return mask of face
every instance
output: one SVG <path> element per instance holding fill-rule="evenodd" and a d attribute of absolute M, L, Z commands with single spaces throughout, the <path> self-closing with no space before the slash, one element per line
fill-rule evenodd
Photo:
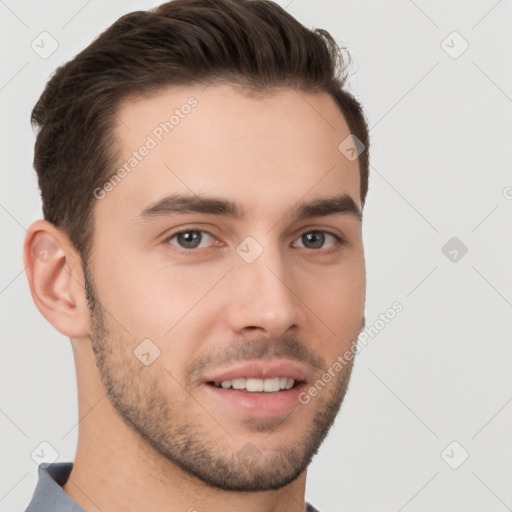
<path fill-rule="evenodd" d="M 95 192 L 93 246 L 86 273 L 91 313 L 91 340 L 103 383 L 109 398 L 122 418 L 165 459 L 209 485 L 226 490 L 261 491 L 283 487 L 304 472 L 335 420 L 348 386 L 353 360 L 347 361 L 340 370 L 335 364 L 353 345 L 364 323 L 365 269 L 361 231 L 358 163 L 347 159 L 337 147 L 351 132 L 330 95 L 299 93 L 287 88 L 263 97 L 249 97 L 227 85 L 203 87 L 172 88 L 149 97 L 129 100 L 119 109 L 117 133 L 121 152 L 117 177 Z"/>

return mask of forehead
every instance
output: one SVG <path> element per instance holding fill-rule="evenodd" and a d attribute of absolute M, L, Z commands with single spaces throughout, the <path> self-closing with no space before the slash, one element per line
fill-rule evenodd
<path fill-rule="evenodd" d="M 360 209 L 358 162 L 348 160 L 337 147 L 351 134 L 346 121 L 331 96 L 326 93 L 312 94 L 288 88 L 274 89 L 271 94 L 250 96 L 227 84 L 218 85 L 169 88 L 145 97 L 129 98 L 118 110 L 116 133 L 120 156 L 113 173 L 122 174 L 99 205 L 98 209 L 111 209 L 114 215 L 121 211 L 132 217 L 157 200 L 170 194 L 199 194 L 236 199 L 247 205 L 247 211 L 264 206 L 269 216 L 273 209 L 285 208 L 302 198 L 312 198 L 343 193 L 349 194 Z"/>

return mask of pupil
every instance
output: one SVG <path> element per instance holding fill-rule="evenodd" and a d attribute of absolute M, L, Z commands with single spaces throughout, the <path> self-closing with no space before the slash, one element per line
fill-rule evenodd
<path fill-rule="evenodd" d="M 309 242 L 313 241 L 313 244 L 315 248 L 321 248 L 323 244 L 325 235 L 322 233 L 318 231 L 314 231 L 303 235 L 308 241 Z M 314 241 L 315 236 L 317 238 L 317 242 L 315 245 L 315 239 Z"/>
<path fill-rule="evenodd" d="M 181 238 L 180 243 L 183 241 L 186 248 L 194 248 L 198 246 L 196 245 L 199 245 L 201 237 L 200 238 L 200 233 L 197 231 L 191 231 L 187 232 L 179 233 L 178 237 Z"/>

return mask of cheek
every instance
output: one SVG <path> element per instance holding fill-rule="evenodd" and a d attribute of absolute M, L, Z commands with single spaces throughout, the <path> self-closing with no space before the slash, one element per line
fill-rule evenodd
<path fill-rule="evenodd" d="M 360 331 L 364 310 L 365 301 L 366 279 L 364 259 L 357 257 L 349 264 L 324 268 L 308 277 L 302 286 L 304 303 L 316 314 L 315 326 L 321 324 L 327 333 L 346 345 L 356 338 Z"/>
<path fill-rule="evenodd" d="M 134 337 L 143 339 L 148 338 L 167 344 L 186 326 L 197 321 L 197 315 L 202 309 L 201 301 L 215 285 L 225 272 L 224 268 L 211 267 L 206 271 L 191 267 L 164 264 L 160 261 L 156 262 L 131 261 L 126 257 L 122 262 L 102 268 L 99 294 L 107 310 Z"/>

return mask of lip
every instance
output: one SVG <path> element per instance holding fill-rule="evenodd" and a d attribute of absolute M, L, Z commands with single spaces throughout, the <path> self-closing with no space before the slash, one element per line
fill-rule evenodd
<path fill-rule="evenodd" d="M 228 369 L 207 375 L 202 379 L 204 383 L 213 382 L 221 382 L 227 380 L 232 380 L 236 378 L 254 378 L 265 379 L 279 377 L 283 377 L 292 378 L 296 381 L 309 381 L 309 375 L 308 371 L 298 364 L 287 360 L 277 360 L 279 361 L 268 362 L 258 361 L 240 364 L 233 366 Z"/>
<path fill-rule="evenodd" d="M 306 369 L 297 363 L 285 360 L 275 360 L 273 361 L 259 361 L 242 363 L 221 371 L 213 372 L 203 378 L 202 387 L 210 398 L 215 401 L 228 413 L 236 412 L 243 415 L 258 418 L 267 418 L 281 416 L 288 413 L 301 404 L 299 396 L 307 388 L 310 375 Z M 218 388 L 210 383 L 215 382 L 220 382 L 237 378 L 254 378 L 265 379 L 280 377 L 294 378 L 295 382 L 294 387 L 288 390 L 282 390 L 274 392 L 248 392 L 241 390 Z"/>
<path fill-rule="evenodd" d="M 290 389 L 273 392 L 248 392 L 240 390 L 218 388 L 212 385 L 205 383 L 201 384 L 210 400 L 214 400 L 226 413 L 230 414 L 234 411 L 239 414 L 256 418 L 269 418 L 283 415 L 291 412 L 301 404 L 299 397 L 305 390 L 308 385 L 304 382 L 300 382 Z"/>

